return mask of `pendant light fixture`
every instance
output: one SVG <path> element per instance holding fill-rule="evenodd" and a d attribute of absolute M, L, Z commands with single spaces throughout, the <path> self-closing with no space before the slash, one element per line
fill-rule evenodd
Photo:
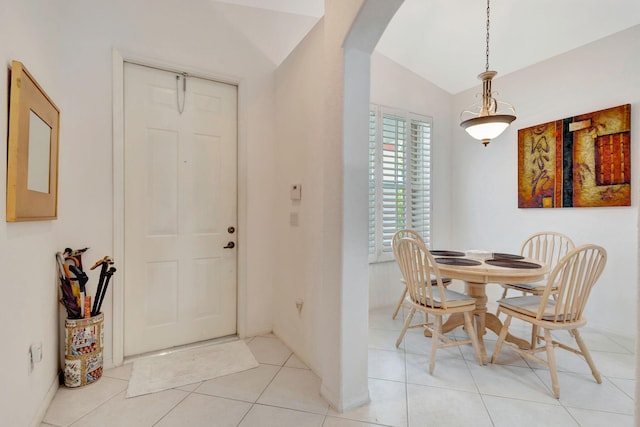
<path fill-rule="evenodd" d="M 486 37 L 486 67 L 484 72 L 477 76 L 482 82 L 482 101 L 469 107 L 461 113 L 460 118 L 461 121 L 460 126 L 471 136 L 476 139 L 481 141 L 485 146 L 493 139 L 497 137 L 516 119 L 514 107 L 509 103 L 498 101 L 492 96 L 491 85 L 492 79 L 498 72 L 489 70 L 489 40 L 490 18 L 490 1 L 487 0 Z"/>

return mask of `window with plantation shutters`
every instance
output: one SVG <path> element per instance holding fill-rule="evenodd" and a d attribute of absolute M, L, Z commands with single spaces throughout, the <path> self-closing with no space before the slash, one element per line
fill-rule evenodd
<path fill-rule="evenodd" d="M 389 261 L 393 259 L 391 241 L 395 232 L 400 229 L 411 228 L 418 231 L 429 245 L 430 239 L 430 215 L 431 211 L 430 184 L 430 162 L 431 118 L 378 106 L 372 106 L 369 125 L 369 262 Z"/>

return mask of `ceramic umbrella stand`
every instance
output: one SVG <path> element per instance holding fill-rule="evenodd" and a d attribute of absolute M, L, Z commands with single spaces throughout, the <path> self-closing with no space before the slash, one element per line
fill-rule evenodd
<path fill-rule="evenodd" d="M 65 354 L 64 385 L 71 388 L 82 387 L 97 381 L 102 376 L 103 364 L 103 325 L 104 315 L 101 313 L 93 317 L 78 319 L 65 319 Z"/>

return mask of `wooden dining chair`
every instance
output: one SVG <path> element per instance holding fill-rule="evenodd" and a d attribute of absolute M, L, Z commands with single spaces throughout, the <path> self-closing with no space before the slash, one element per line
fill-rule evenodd
<path fill-rule="evenodd" d="M 587 244 L 573 249 L 563 257 L 549 275 L 542 295 L 533 295 L 505 298 L 498 300 L 498 311 L 507 315 L 499 336 L 490 362 L 495 363 L 503 344 L 522 355 L 530 359 L 549 366 L 553 396 L 559 399 L 559 389 L 554 349 L 558 347 L 572 352 L 581 356 L 586 360 L 597 383 L 602 383 L 600 375 L 578 329 L 587 323 L 583 313 L 592 288 L 604 269 L 607 257 L 606 250 L 597 245 Z M 537 339 L 531 348 L 526 350 L 505 341 L 513 317 L 531 324 L 544 332 L 539 338 L 544 341 L 544 345 L 537 347 Z M 552 339 L 550 331 L 567 330 L 577 343 L 578 349 Z M 546 350 L 546 360 L 535 355 Z"/>
<path fill-rule="evenodd" d="M 542 262 L 549 266 L 549 271 L 553 270 L 558 261 L 572 249 L 575 247 L 573 241 L 567 236 L 561 233 L 546 231 L 536 233 L 527 238 L 521 245 L 520 255 Z M 520 291 L 525 294 L 541 295 L 544 290 L 546 285 L 546 281 L 527 284 L 501 284 L 503 291 L 501 298 L 505 298 L 510 289 Z"/>
<path fill-rule="evenodd" d="M 392 249 L 395 257 L 396 255 L 396 248 L 398 243 L 401 239 L 406 237 L 415 239 L 424 243 L 424 240 L 421 235 L 417 231 L 410 229 L 401 229 L 396 232 L 392 238 Z M 401 283 L 403 290 L 401 297 L 398 302 L 392 315 L 392 319 L 395 319 L 401 307 L 403 306 L 407 292 L 406 284 L 402 278 L 400 282 Z M 451 282 L 451 278 L 442 278 L 443 285 L 448 286 Z M 435 277 L 430 277 L 432 284 L 435 284 Z"/>
<path fill-rule="evenodd" d="M 520 255 L 542 262 L 549 266 L 549 271 L 553 270 L 558 261 L 572 249 L 575 247 L 573 241 L 567 236 L 559 232 L 546 231 L 533 234 L 522 243 L 520 251 Z M 541 296 L 546 286 L 546 279 L 538 282 L 523 284 L 501 284 L 503 291 L 501 298 L 506 298 L 509 290 L 511 289 L 519 291 L 524 295 L 528 294 Z M 532 328 L 531 345 L 535 345 L 534 340 L 537 340 L 537 330 L 534 324 Z M 496 311 L 496 317 L 500 313 Z"/>
<path fill-rule="evenodd" d="M 475 299 L 463 294 L 445 288 L 437 265 L 433 257 L 426 247 L 424 242 L 416 239 L 404 237 L 397 244 L 395 255 L 407 288 L 406 302 L 411 308 L 396 343 L 396 348 L 400 345 L 408 328 L 420 327 L 428 329 L 431 333 L 432 340 L 429 372 L 433 374 L 435 367 L 436 353 L 437 349 L 468 344 L 472 344 L 478 363 L 483 363 L 472 315 L 475 308 Z M 442 334 L 442 317 L 454 313 L 463 313 L 466 332 L 470 339 L 456 341 Z M 410 325 L 416 311 L 420 311 L 434 316 L 434 322 L 428 322 L 425 315 L 425 323 Z M 432 284 L 431 276 L 435 278 L 435 284 Z"/>

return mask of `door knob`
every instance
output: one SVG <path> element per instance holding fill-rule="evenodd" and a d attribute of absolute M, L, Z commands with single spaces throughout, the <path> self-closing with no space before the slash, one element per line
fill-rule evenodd
<path fill-rule="evenodd" d="M 226 246 L 222 247 L 225 249 L 231 249 L 235 247 L 235 243 L 233 241 L 229 241 L 231 242 L 228 242 Z"/>

